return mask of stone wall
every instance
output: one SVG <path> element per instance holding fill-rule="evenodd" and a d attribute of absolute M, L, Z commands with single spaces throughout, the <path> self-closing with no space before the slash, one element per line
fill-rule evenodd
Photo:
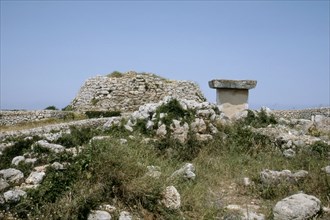
<path fill-rule="evenodd" d="M 178 98 L 184 98 L 201 102 L 206 100 L 199 87 L 196 83 L 188 81 L 182 81 L 168 80 L 155 75 L 147 73 L 139 74 L 135 72 L 127 72 L 129 73 L 122 74 L 116 77 L 112 76 L 98 76 L 88 79 L 81 88 L 78 94 L 72 102 L 71 105 L 73 109 L 78 111 L 103 110 L 109 110 L 111 111 L 118 110 L 122 112 L 130 112 L 138 110 L 139 106 L 148 103 L 153 103 L 158 102 L 166 96 L 170 96 Z"/>
<path fill-rule="evenodd" d="M 297 110 L 274 110 L 272 111 L 276 116 L 286 118 L 287 118 L 306 119 L 311 120 L 312 116 L 319 115 L 323 115 L 327 117 L 330 117 L 330 107 L 324 107 L 322 108 L 307 109 Z"/>
<path fill-rule="evenodd" d="M 34 121 L 38 121 L 51 118 L 56 119 L 62 119 L 70 115 L 71 114 L 72 116 L 72 112 L 65 111 L 51 110 L 36 110 L 34 111 L 0 111 L 0 126 L 5 126 Z"/>

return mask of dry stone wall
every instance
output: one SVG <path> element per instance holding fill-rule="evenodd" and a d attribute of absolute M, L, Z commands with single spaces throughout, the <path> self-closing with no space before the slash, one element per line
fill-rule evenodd
<path fill-rule="evenodd" d="M 189 81 L 184 81 L 168 80 L 155 75 L 147 73 L 139 74 L 135 72 L 129 72 L 116 77 L 102 76 L 98 76 L 88 79 L 81 88 L 78 94 L 71 104 L 72 108 L 79 111 L 102 110 L 108 110 L 112 111 L 117 110 L 124 112 L 130 112 L 138 110 L 139 106 L 148 103 L 155 103 L 161 100 L 166 96 L 171 96 L 177 98 L 182 98 L 202 102 L 206 100 L 199 87 L 196 83 Z"/>
<path fill-rule="evenodd" d="M 5 126 L 18 124 L 26 122 L 36 121 L 53 118 L 58 119 L 62 119 L 69 115 L 70 114 L 72 114 L 72 112 L 65 111 L 51 110 L 37 110 L 33 111 L 0 111 L 0 126 Z"/>
<path fill-rule="evenodd" d="M 287 118 L 292 119 L 292 118 L 301 119 L 306 119 L 311 120 L 313 116 L 318 115 L 322 115 L 328 117 L 330 117 L 330 107 L 324 107 L 322 108 L 307 109 L 295 110 L 276 110 L 272 111 L 272 113 L 279 117 Z"/>

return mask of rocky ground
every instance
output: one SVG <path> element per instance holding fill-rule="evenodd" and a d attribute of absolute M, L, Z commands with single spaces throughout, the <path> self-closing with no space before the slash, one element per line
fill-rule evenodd
<path fill-rule="evenodd" d="M 31 196 L 31 192 L 39 192 L 45 189 L 49 175 L 61 175 L 60 173 L 71 169 L 73 163 L 77 163 L 77 159 L 88 148 L 99 141 L 109 141 L 114 142 L 123 147 L 138 141 L 151 147 L 161 139 L 165 144 L 171 138 L 182 147 L 194 137 L 194 141 L 200 143 L 211 143 L 220 141 L 226 144 L 231 143 L 236 140 L 223 130 L 235 125 L 251 130 L 255 136 L 265 138 L 269 140 L 269 148 L 281 155 L 287 163 L 304 155 L 318 153 L 323 161 L 329 160 L 330 132 L 330 118 L 323 115 L 317 115 L 310 119 L 300 119 L 280 118 L 273 116 L 271 110 L 264 108 L 259 111 L 244 111 L 230 119 L 220 112 L 216 105 L 206 102 L 201 103 L 189 100 L 177 100 L 168 96 L 158 103 L 151 103 L 141 106 L 138 110 L 127 116 L 95 119 L 90 119 L 74 122 L 46 126 L 25 130 L 6 132 L 0 132 L 0 206 L 1 210 L 0 219 L 35 219 L 28 211 L 17 214 L 17 208 Z M 301 169 L 289 170 L 272 170 L 265 167 L 254 176 L 242 176 L 238 181 L 224 180 L 217 185 L 217 190 L 211 189 L 212 204 L 221 208 L 221 212 L 205 218 L 218 219 L 266 219 L 270 217 L 274 219 L 302 219 L 317 218 L 326 219 L 330 217 L 329 210 L 330 184 L 324 187 L 328 190 L 320 193 L 326 194 L 321 199 L 312 194 L 298 191 L 277 201 L 271 210 L 266 208 L 265 199 L 252 192 L 261 186 L 265 189 L 273 189 L 277 187 L 301 186 L 316 175 L 323 175 L 325 179 L 329 181 L 330 171 L 330 161 L 328 165 L 321 168 L 317 174 L 309 172 L 314 169 L 307 170 Z M 200 219 L 195 217 L 189 217 L 185 202 L 176 184 L 181 185 L 176 180 L 191 182 L 201 181 L 195 166 L 193 160 L 199 152 L 191 151 L 190 157 L 186 155 L 182 167 L 173 171 L 165 177 L 168 184 L 158 195 L 156 204 L 167 210 L 174 210 L 178 219 Z M 142 213 L 127 205 L 113 205 L 121 203 L 103 201 L 88 211 L 87 219 L 147 219 Z M 144 175 L 154 179 L 164 176 L 164 167 L 148 165 Z M 82 128 L 87 130 L 83 138 L 73 139 L 73 134 Z M 162 152 L 169 157 L 177 157 L 174 150 L 169 148 Z M 118 130 L 126 134 L 114 137 L 108 134 Z M 257 141 L 252 149 L 254 157 L 258 157 L 255 152 L 259 151 Z M 38 219 L 46 219 L 40 215 Z M 208 173 L 208 169 L 201 171 Z"/>

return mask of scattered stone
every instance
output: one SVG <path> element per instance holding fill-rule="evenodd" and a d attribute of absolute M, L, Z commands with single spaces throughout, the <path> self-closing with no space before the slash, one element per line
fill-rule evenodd
<path fill-rule="evenodd" d="M 111 220 L 111 216 L 108 212 L 99 210 L 92 210 L 88 216 L 88 220 Z"/>
<path fill-rule="evenodd" d="M 181 143 L 185 143 L 187 139 L 187 137 L 189 130 L 189 126 L 187 122 L 184 122 L 182 126 L 181 123 L 179 120 L 175 120 L 175 118 L 170 126 L 171 130 L 173 131 L 172 136 L 173 138 L 178 140 Z"/>
<path fill-rule="evenodd" d="M 41 183 L 46 174 L 44 173 L 46 172 L 35 172 L 33 171 L 25 181 L 28 184 L 36 185 Z"/>
<path fill-rule="evenodd" d="M 161 201 L 161 202 L 166 208 L 173 209 L 179 209 L 181 205 L 181 200 L 180 195 L 177 190 L 174 186 L 170 186 L 166 187 L 162 194 L 163 198 Z"/>
<path fill-rule="evenodd" d="M 317 215 L 321 210 L 321 204 L 320 200 L 313 196 L 302 193 L 298 193 L 298 194 L 293 195 L 286 198 L 278 202 L 277 203 L 274 208 L 273 211 L 274 216 L 274 220 L 285 220 L 283 219 L 290 220 L 300 220 L 309 219 Z"/>
<path fill-rule="evenodd" d="M 133 132 L 133 128 L 131 126 L 127 125 L 124 126 L 124 127 L 127 131 L 132 132 Z"/>
<path fill-rule="evenodd" d="M 195 118 L 195 122 L 194 120 L 191 124 L 191 128 L 193 132 L 204 133 L 205 133 L 207 128 L 205 123 L 203 119 L 199 118 Z"/>
<path fill-rule="evenodd" d="M 34 171 L 39 172 L 45 172 L 46 174 L 46 170 L 49 165 L 48 163 L 47 165 L 37 166 L 39 167 L 34 167 Z"/>
<path fill-rule="evenodd" d="M 165 124 L 161 124 L 163 125 L 159 126 L 156 132 L 156 135 L 160 137 L 165 137 L 166 133 L 167 135 L 166 125 Z"/>
<path fill-rule="evenodd" d="M 213 136 L 209 134 L 201 134 L 197 133 L 196 135 L 196 139 L 199 141 L 203 142 L 212 140 L 213 138 Z"/>
<path fill-rule="evenodd" d="M 257 213 L 257 211 L 259 208 L 259 206 L 252 205 L 248 205 L 244 208 L 238 205 L 232 205 L 234 204 L 226 206 L 226 209 L 231 210 L 233 210 L 239 212 L 240 216 L 235 216 L 234 219 L 249 220 L 265 220 L 265 216 L 262 214 Z"/>
<path fill-rule="evenodd" d="M 127 139 L 120 138 L 122 139 L 118 140 L 120 141 L 120 144 L 124 145 L 122 144 L 127 144 L 128 140 L 127 142 Z"/>
<path fill-rule="evenodd" d="M 243 180 L 243 185 L 246 186 L 250 186 L 251 185 L 251 181 L 250 178 L 246 177 L 244 177 Z"/>
<path fill-rule="evenodd" d="M 194 180 L 196 176 L 197 175 L 193 172 L 195 172 L 195 168 L 193 164 L 189 163 L 186 163 L 183 167 L 178 170 L 175 171 L 171 176 L 171 178 L 178 177 L 182 177 L 189 180 Z"/>
<path fill-rule="evenodd" d="M 10 185 L 2 178 L 0 178 L 0 191 L 7 189 Z"/>
<path fill-rule="evenodd" d="M 13 158 L 11 164 L 17 166 L 20 162 L 25 161 L 25 157 L 23 156 L 17 156 Z"/>
<path fill-rule="evenodd" d="M 112 127 L 115 126 L 119 126 L 121 122 L 122 118 L 123 117 L 111 117 L 103 126 L 103 128 L 107 129 Z"/>
<path fill-rule="evenodd" d="M 330 166 L 325 166 L 327 167 L 323 167 L 322 169 L 325 173 L 326 171 L 326 174 L 330 175 Z"/>
<path fill-rule="evenodd" d="M 58 153 L 65 151 L 65 147 L 61 145 L 48 143 L 46 140 L 41 140 L 37 141 L 34 145 L 36 146 L 37 145 L 41 147 L 49 150 L 53 152 Z"/>
<path fill-rule="evenodd" d="M 295 157 L 296 153 L 293 149 L 287 149 L 283 151 L 283 156 L 287 158 L 291 158 Z"/>
<path fill-rule="evenodd" d="M 6 192 L 3 194 L 4 196 L 5 201 L 9 203 L 14 202 L 19 202 L 21 197 L 25 197 L 26 196 L 26 192 L 22 190 L 16 189 L 12 190 L 10 190 Z"/>
<path fill-rule="evenodd" d="M 147 166 L 148 172 L 147 171 L 146 175 L 157 179 L 161 176 L 161 168 L 157 166 Z"/>
<path fill-rule="evenodd" d="M 0 170 L 0 178 L 2 177 L 6 182 L 11 183 L 17 184 L 23 181 L 24 175 L 21 171 L 13 168 L 8 168 L 10 169 L 6 169 Z"/>
<path fill-rule="evenodd" d="M 297 171 L 296 173 L 292 173 L 290 170 L 276 171 L 265 169 L 267 170 L 263 170 L 260 174 L 260 179 L 262 183 L 270 185 L 278 184 L 282 182 L 295 182 L 303 179 L 307 177 L 308 176 L 308 172 L 304 170 Z"/>
<path fill-rule="evenodd" d="M 56 170 L 64 170 L 64 165 L 58 162 L 55 162 L 50 166 Z"/>
<path fill-rule="evenodd" d="M 96 141 L 109 140 L 112 138 L 109 136 L 94 136 L 94 137 L 90 139 L 89 143 L 92 143 Z"/>
<path fill-rule="evenodd" d="M 114 213 L 116 211 L 116 207 L 108 204 L 103 204 L 99 206 L 99 210 L 105 211 L 109 213 Z"/>
<path fill-rule="evenodd" d="M 39 159 L 35 158 L 26 158 L 24 162 L 26 163 L 30 163 L 33 164 Z"/>
<path fill-rule="evenodd" d="M 130 213 L 126 211 L 121 211 L 123 212 L 120 212 L 119 220 L 132 220 L 132 217 Z"/>
<path fill-rule="evenodd" d="M 154 122 L 150 120 L 149 119 L 146 125 L 146 129 L 148 130 L 152 130 L 154 126 Z"/>

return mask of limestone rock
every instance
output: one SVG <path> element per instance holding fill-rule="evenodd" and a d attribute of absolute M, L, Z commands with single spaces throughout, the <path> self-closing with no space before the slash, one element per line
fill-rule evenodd
<path fill-rule="evenodd" d="M 197 175 L 193 172 L 195 172 L 195 168 L 193 164 L 189 163 L 186 163 L 183 167 L 178 170 L 175 171 L 171 176 L 171 178 L 177 177 L 179 177 L 177 176 L 182 177 L 189 180 L 194 180 L 196 176 Z"/>
<path fill-rule="evenodd" d="M 167 125 L 163 124 L 157 129 L 156 134 L 157 136 L 161 137 L 165 137 L 166 133 L 167 134 L 166 126 Z"/>
<path fill-rule="evenodd" d="M 146 175 L 151 177 L 156 178 L 158 179 L 161 175 L 161 168 L 157 166 L 147 166 L 148 172 L 147 171 Z"/>
<path fill-rule="evenodd" d="M 287 149 L 283 151 L 283 156 L 287 158 L 291 158 L 295 157 L 296 153 L 293 149 Z"/>
<path fill-rule="evenodd" d="M 114 126 L 119 126 L 122 119 L 122 117 L 111 117 L 103 126 L 104 129 L 106 129 L 110 128 Z"/>
<path fill-rule="evenodd" d="M 170 127 L 173 132 L 172 133 L 173 138 L 178 140 L 180 143 L 184 143 L 186 141 L 189 130 L 189 126 L 185 121 L 182 126 L 181 123 L 179 120 L 173 120 L 173 121 Z"/>
<path fill-rule="evenodd" d="M 325 172 L 326 172 L 326 174 L 330 175 L 330 166 L 327 166 L 321 169 Z"/>
<path fill-rule="evenodd" d="M 6 182 L 11 183 L 15 183 L 15 184 L 19 183 L 23 180 L 24 176 L 24 174 L 19 170 L 12 168 L 8 168 L 10 169 L 6 169 L 0 170 L 0 178 L 2 177 Z"/>
<path fill-rule="evenodd" d="M 25 181 L 28 185 L 29 184 L 36 185 L 41 183 L 46 174 L 44 173 L 46 172 L 37 172 L 33 171 L 28 177 Z"/>
<path fill-rule="evenodd" d="M 199 118 L 195 118 L 195 122 L 194 120 L 191 124 L 191 127 L 192 131 L 200 133 L 205 133 L 207 128 L 205 123 L 203 119 Z"/>
<path fill-rule="evenodd" d="M 201 134 L 197 133 L 196 135 L 196 139 L 199 141 L 205 142 L 203 141 L 209 141 L 213 139 L 213 136 L 209 134 Z"/>
<path fill-rule="evenodd" d="M 10 203 L 13 202 L 19 202 L 21 197 L 25 197 L 26 196 L 26 192 L 22 190 L 16 189 L 14 190 L 10 190 L 4 193 L 4 197 L 5 201 Z"/>
<path fill-rule="evenodd" d="M 16 166 L 21 162 L 25 161 L 25 157 L 23 156 L 17 156 L 13 158 L 11 164 Z"/>
<path fill-rule="evenodd" d="M 0 191 L 7 189 L 10 185 L 4 180 L 5 179 L 0 178 Z"/>
<path fill-rule="evenodd" d="M 286 198 L 278 202 L 277 203 L 274 208 L 273 211 L 274 216 L 274 220 L 294 220 L 302 220 L 309 219 L 316 215 L 317 213 L 321 211 L 321 204 L 320 200 L 313 196 L 302 193 L 298 193 L 298 194 L 293 195 Z"/>
<path fill-rule="evenodd" d="M 46 140 L 40 140 L 36 142 L 35 145 L 37 145 L 41 147 L 49 150 L 53 152 L 58 153 L 65 151 L 65 147 L 61 145 L 48 143 Z"/>
<path fill-rule="evenodd" d="M 181 200 L 180 195 L 177 190 L 174 186 L 170 186 L 166 187 L 162 194 L 163 198 L 161 201 L 161 202 L 166 208 L 173 209 L 179 209 L 181 205 Z"/>
<path fill-rule="evenodd" d="M 132 216 L 129 212 L 125 211 L 122 211 L 121 213 L 120 211 L 119 220 L 132 220 Z"/>
<path fill-rule="evenodd" d="M 64 170 L 64 165 L 58 162 L 55 162 L 50 166 L 56 170 Z"/>
<path fill-rule="evenodd" d="M 127 125 L 124 126 L 124 127 L 127 131 L 132 132 L 133 132 L 133 128 L 131 126 Z"/>
<path fill-rule="evenodd" d="M 307 177 L 308 176 L 308 172 L 304 170 L 300 170 L 295 173 L 292 173 L 290 170 L 276 171 L 265 169 L 267 170 L 263 170 L 260 174 L 260 179 L 262 183 L 270 185 L 275 184 L 277 184 L 283 182 L 295 182 L 303 179 Z"/>
<path fill-rule="evenodd" d="M 111 220 L 111 216 L 108 212 L 99 210 L 93 210 L 93 212 L 92 210 L 90 214 L 89 214 L 87 219 L 90 220 Z"/>

